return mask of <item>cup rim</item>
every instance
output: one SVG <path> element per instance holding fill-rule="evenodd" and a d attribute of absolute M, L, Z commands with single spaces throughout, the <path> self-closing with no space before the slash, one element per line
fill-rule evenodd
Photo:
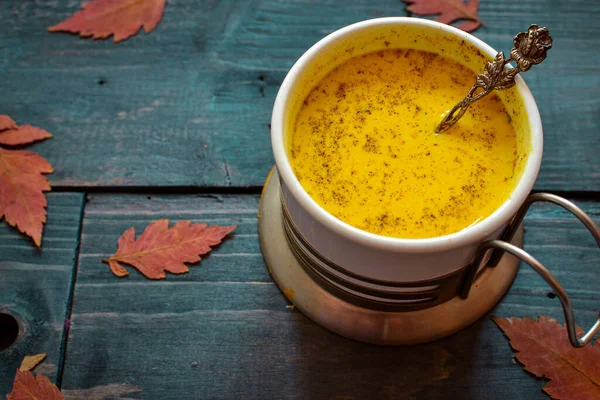
<path fill-rule="evenodd" d="M 284 136 L 284 113 L 287 102 L 292 93 L 291 89 L 295 79 L 319 53 L 332 43 L 363 29 L 379 25 L 416 25 L 443 30 L 472 44 L 485 55 L 493 58 L 497 52 L 483 41 L 468 33 L 451 26 L 430 20 L 408 17 L 387 17 L 366 20 L 349 25 L 333 32 L 320 40 L 306 51 L 291 68 L 281 85 L 274 104 L 271 125 L 271 139 L 276 165 L 280 176 L 288 190 L 307 212 L 331 231 L 359 244 L 388 251 L 409 252 L 438 252 L 479 242 L 505 225 L 525 201 L 534 185 L 541 163 L 543 148 L 543 134 L 540 114 L 532 94 L 522 78 L 517 74 L 515 87 L 523 101 L 530 128 L 530 149 L 525 167 L 519 181 L 508 198 L 491 214 L 479 222 L 451 234 L 430 238 L 397 238 L 384 236 L 368 232 L 355 227 L 333 216 L 312 199 L 300 184 L 293 171 L 285 149 Z"/>

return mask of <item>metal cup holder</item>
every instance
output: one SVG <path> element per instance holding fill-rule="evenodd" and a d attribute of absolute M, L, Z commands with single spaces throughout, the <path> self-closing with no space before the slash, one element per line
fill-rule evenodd
<path fill-rule="evenodd" d="M 512 254 L 526 263 L 536 271 L 548 284 L 560 299 L 565 317 L 569 339 L 572 346 L 579 348 L 589 343 L 600 330 L 600 315 L 595 323 L 582 337 L 578 339 L 572 304 L 563 287 L 545 266 L 524 250 L 511 244 L 510 242 L 529 209 L 536 202 L 550 202 L 560 206 L 569 211 L 579 219 L 591 233 L 600 248 L 600 229 L 588 215 L 573 203 L 561 197 L 547 193 L 537 193 L 529 196 L 511 221 L 498 240 L 493 240 L 482 243 L 469 270 L 469 274 L 466 279 L 461 294 L 462 299 L 467 298 L 480 266 L 484 261 L 489 250 L 493 249 L 492 253 L 484 268 L 492 268 L 498 265 L 505 252 Z"/>

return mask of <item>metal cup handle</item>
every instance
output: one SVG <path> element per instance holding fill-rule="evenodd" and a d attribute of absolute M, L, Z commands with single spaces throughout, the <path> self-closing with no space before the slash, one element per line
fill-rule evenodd
<path fill-rule="evenodd" d="M 582 337 L 578 339 L 572 304 L 564 289 L 557 280 L 545 266 L 524 250 L 510 243 L 524 217 L 533 203 L 542 201 L 556 204 L 568 210 L 580 220 L 591 233 L 600 248 L 600 229 L 586 213 L 570 201 L 555 195 L 547 193 L 537 193 L 529 196 L 502 234 L 500 239 L 484 242 L 479 248 L 472 265 L 479 266 L 484 260 L 486 254 L 489 249 L 494 249 L 486 267 L 495 267 L 506 251 L 525 262 L 537 272 L 548 284 L 560 299 L 565 317 L 569 339 L 572 346 L 579 348 L 589 343 L 600 330 L 600 314 L 595 324 Z M 475 272 L 466 281 L 461 297 L 466 298 L 471 285 L 475 277 Z M 479 268 L 472 268 L 474 272 Z"/>

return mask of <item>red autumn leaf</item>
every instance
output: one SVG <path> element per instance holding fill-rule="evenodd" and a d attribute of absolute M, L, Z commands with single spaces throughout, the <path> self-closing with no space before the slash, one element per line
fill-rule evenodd
<path fill-rule="evenodd" d="M 544 386 L 543 390 L 554 399 L 575 400 L 600 400 L 600 346 L 597 340 L 594 345 L 590 344 L 580 349 L 572 347 L 569 341 L 566 328 L 553 319 L 546 317 L 540 316 L 538 322 L 530 318 L 505 318 L 493 317 L 494 322 L 499 326 L 510 340 L 511 347 L 518 352 L 515 356 L 517 360 L 523 364 L 526 370 L 539 377 L 552 380 Z M 578 327 L 578 335 L 584 332 Z"/>
<path fill-rule="evenodd" d="M 51 32 L 64 31 L 78 34 L 82 37 L 92 37 L 96 39 L 105 39 L 114 34 L 114 42 L 119 42 L 137 34 L 142 26 L 146 33 L 152 32 L 161 20 L 167 0 L 93 0 L 83 5 L 81 10 L 68 19 L 47 29 Z"/>
<path fill-rule="evenodd" d="M 47 202 L 43 192 L 52 190 L 46 178 L 41 174 L 53 172 L 53 168 L 44 158 L 33 152 L 17 150 L 7 150 L 0 148 L 0 219 L 4 217 L 9 225 L 16 226 L 19 230 L 32 238 L 37 246 L 40 248 L 43 226 L 46 221 L 46 210 Z"/>
<path fill-rule="evenodd" d="M 130 275 L 120 263 L 128 264 L 136 268 L 145 276 L 150 279 L 162 279 L 166 277 L 165 271 L 175 274 L 180 274 L 188 272 L 188 267 L 183 263 L 194 263 L 201 260 L 200 256 L 211 251 L 211 247 L 219 244 L 225 236 L 234 230 L 237 226 L 222 227 L 203 224 L 193 224 L 189 221 L 179 221 L 170 229 L 168 219 L 161 219 L 150 224 L 136 241 L 135 236 L 135 231 L 133 227 L 127 230 L 118 241 L 118 251 L 111 257 L 103 261 L 108 263 L 111 270 L 114 274 L 120 277 Z"/>
<path fill-rule="evenodd" d="M 22 125 L 22 126 L 13 128 L 0 132 L 0 145 L 14 146 L 28 144 L 37 141 L 54 137 L 50 133 L 40 128 L 34 127 L 30 125 Z"/>
<path fill-rule="evenodd" d="M 13 129 L 17 128 L 17 126 L 16 122 L 6 115 L 0 115 L 0 131 L 2 131 L 8 129 Z"/>
<path fill-rule="evenodd" d="M 407 11 L 420 15 L 437 15 L 436 21 L 447 24 L 451 24 L 460 20 L 466 21 L 461 23 L 457 27 L 467 32 L 471 32 L 478 28 L 482 23 L 477 14 L 479 6 L 479 0 L 468 0 L 465 2 L 462 0 L 402 0 L 408 4 Z"/>
<path fill-rule="evenodd" d="M 12 392 L 7 395 L 7 400 L 64 400 L 64 398 L 56 386 L 45 376 L 41 374 L 37 374 L 35 377 L 30 371 L 25 371 L 17 370 L 15 380 L 14 380 Z"/>
<path fill-rule="evenodd" d="M 40 247 L 42 237 L 43 225 L 46 221 L 46 210 L 47 202 L 43 192 L 52 190 L 44 174 L 53 172 L 52 166 L 42 157 L 35 153 L 21 150 L 8 150 L 0 147 L 0 220 L 5 219 L 9 225 L 14 226 L 32 238 L 37 246 Z M 19 145 L 26 144 L 52 137 L 52 135 L 44 130 L 28 125 L 18 126 L 7 116 L 0 116 L 0 125 L 4 122 L 4 126 L 11 126 L 11 128 L 0 131 L 0 145 Z"/>

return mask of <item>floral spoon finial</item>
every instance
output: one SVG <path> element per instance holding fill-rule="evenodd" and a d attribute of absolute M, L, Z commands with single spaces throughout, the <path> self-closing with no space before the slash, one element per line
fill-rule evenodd
<path fill-rule="evenodd" d="M 454 106 L 444 117 L 436 129 L 436 133 L 443 132 L 452 126 L 463 116 L 470 105 L 495 90 L 502 90 L 507 89 L 515 85 L 515 77 L 520 72 L 524 72 L 530 69 L 532 65 L 539 64 L 546 58 L 547 52 L 552 46 L 552 39 L 547 29 L 536 25 L 531 25 L 527 32 L 519 32 L 514 39 L 514 46 L 510 52 L 510 57 L 506 59 L 503 52 L 498 52 L 493 62 L 486 63 L 484 72 L 478 75 L 475 84 L 470 90 L 466 97 Z M 512 60 L 518 64 L 516 68 L 504 69 Z"/>

